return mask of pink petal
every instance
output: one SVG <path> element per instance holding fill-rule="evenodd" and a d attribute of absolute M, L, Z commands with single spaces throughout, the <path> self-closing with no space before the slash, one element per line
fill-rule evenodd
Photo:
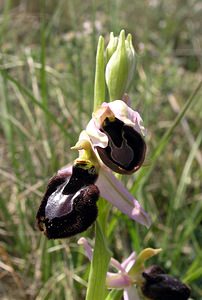
<path fill-rule="evenodd" d="M 121 273 L 123 272 L 117 273 L 112 273 L 108 272 L 107 274 L 106 283 L 108 288 L 115 288 L 122 289 L 131 285 L 132 283 L 132 281 L 130 277 L 127 273 Z"/>
<path fill-rule="evenodd" d="M 120 262 L 119 264 L 119 261 L 115 260 L 117 259 L 111 258 L 110 262 L 111 266 L 115 267 L 116 269 L 122 272 L 125 272 L 125 269 Z"/>
<path fill-rule="evenodd" d="M 86 255 L 91 262 L 93 255 L 93 250 L 89 244 L 86 238 L 82 237 L 78 240 L 77 244 L 78 243 L 80 245 L 82 245 L 84 247 Z"/>
<path fill-rule="evenodd" d="M 68 165 L 69 166 L 64 166 L 62 169 L 58 170 L 57 174 L 59 175 L 63 175 L 70 176 L 72 175 L 72 166 Z"/>
<path fill-rule="evenodd" d="M 140 299 L 137 292 L 136 288 L 134 286 L 130 286 L 130 287 L 124 289 L 123 298 L 125 300 L 140 300 Z"/>
<path fill-rule="evenodd" d="M 148 215 L 140 205 L 138 201 L 131 195 L 120 181 L 116 179 L 116 178 L 108 168 L 102 167 L 100 170 L 98 180 L 96 181 L 96 185 L 97 185 L 100 191 L 101 196 L 107 200 L 132 219 L 147 227 L 151 226 L 151 221 L 149 216 Z"/>
<path fill-rule="evenodd" d="M 84 247 L 85 253 L 88 258 L 91 261 L 92 260 L 93 250 L 88 242 L 86 238 L 82 237 L 77 241 L 78 245 L 82 245 Z M 110 263 L 110 265 L 114 267 L 118 270 L 122 272 L 125 272 L 125 270 L 121 263 L 120 262 L 113 258 L 111 258 Z"/>
<path fill-rule="evenodd" d="M 97 147 L 106 148 L 108 144 L 108 138 L 106 134 L 100 131 L 100 125 L 96 125 L 96 121 L 94 118 L 90 120 L 86 128 L 86 131 L 89 136 L 94 147 Z"/>
<path fill-rule="evenodd" d="M 130 272 L 129 271 L 134 264 L 136 260 L 136 253 L 134 252 L 132 252 L 128 258 L 123 261 L 121 265 L 125 270 L 126 272 Z"/>
<path fill-rule="evenodd" d="M 124 102 L 121 100 L 116 100 L 112 102 L 111 102 L 108 104 L 115 117 L 122 121 L 126 124 L 131 126 L 132 127 L 139 133 L 142 135 L 145 135 L 145 130 L 143 126 L 141 125 L 142 121 L 142 119 L 139 113 L 131 108 Z"/>

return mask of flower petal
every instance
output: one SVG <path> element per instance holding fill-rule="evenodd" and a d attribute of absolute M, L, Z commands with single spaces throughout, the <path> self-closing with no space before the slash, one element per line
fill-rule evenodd
<path fill-rule="evenodd" d="M 92 142 L 94 147 L 100 147 L 104 148 L 107 147 L 108 143 L 108 138 L 106 134 L 100 131 L 99 127 L 96 125 L 96 121 L 95 119 L 91 119 L 86 128 L 86 132 L 87 132 Z"/>
<path fill-rule="evenodd" d="M 126 287 L 128 287 L 132 284 L 132 280 L 128 274 L 126 273 L 121 273 L 123 272 L 117 273 L 112 273 L 108 272 L 107 274 L 106 283 L 108 288 L 111 288 L 122 289 Z"/>
<path fill-rule="evenodd" d="M 92 260 L 93 254 L 93 250 L 89 244 L 86 238 L 82 237 L 78 240 L 77 244 L 78 242 L 78 245 L 82 245 L 84 247 L 86 255 L 91 262 Z"/>
<path fill-rule="evenodd" d="M 115 101 L 108 103 L 108 105 L 110 109 L 115 116 L 117 118 L 122 121 L 126 124 L 132 127 L 139 133 L 144 136 L 145 134 L 145 129 L 142 124 L 141 126 L 142 120 L 142 119 L 139 113 L 131 108 L 124 102 L 121 100 L 115 100 Z"/>
<path fill-rule="evenodd" d="M 96 180 L 96 185 L 97 185 L 100 191 L 101 196 L 107 200 L 132 219 L 148 227 L 152 224 L 150 218 L 140 205 L 138 201 L 131 195 L 120 181 L 116 179 L 116 178 L 108 168 L 102 167 L 100 170 L 99 176 L 97 182 Z"/>
<path fill-rule="evenodd" d="M 78 240 L 77 244 L 82 245 L 84 247 L 86 256 L 87 256 L 90 261 L 92 260 L 93 250 L 89 243 L 88 242 L 86 238 L 82 237 Z M 118 270 L 122 272 L 125 272 L 125 269 L 120 262 L 113 258 L 111 258 L 110 263 L 110 265 L 114 267 Z"/>
<path fill-rule="evenodd" d="M 124 300 L 140 300 L 140 297 L 138 296 L 137 289 L 133 286 L 131 286 L 125 289 L 124 290 L 123 296 Z"/>
<path fill-rule="evenodd" d="M 110 261 L 110 265 L 114 267 L 118 270 L 122 272 L 125 272 L 125 269 L 120 262 L 112 257 Z"/>
<path fill-rule="evenodd" d="M 128 258 L 123 261 L 121 265 L 122 265 L 122 267 L 127 271 L 125 272 L 129 272 L 129 271 L 134 264 L 136 260 L 136 253 L 134 252 L 132 252 Z"/>

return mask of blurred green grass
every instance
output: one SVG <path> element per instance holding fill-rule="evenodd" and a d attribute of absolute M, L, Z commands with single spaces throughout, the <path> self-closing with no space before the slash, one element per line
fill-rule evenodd
<path fill-rule="evenodd" d="M 0 298 L 5 299 L 84 299 L 89 264 L 76 244 L 78 237 L 59 241 L 47 241 L 35 227 L 35 215 L 48 180 L 56 170 L 72 161 L 76 154 L 69 150 L 76 140 L 81 129 L 86 125 L 91 113 L 93 102 L 93 86 L 96 43 L 101 33 L 107 38 L 110 31 L 117 33 L 123 28 L 132 33 L 138 59 L 137 73 L 130 93 L 133 108 L 141 112 L 145 125 L 148 129 L 147 142 L 148 148 L 145 166 L 134 177 L 124 178 L 126 184 L 151 215 L 154 221 L 152 227 L 148 230 L 136 224 L 116 210 L 111 214 L 108 229 L 109 242 L 115 256 L 120 259 L 127 256 L 131 250 L 139 251 L 146 247 L 163 247 L 162 255 L 154 259 L 171 274 L 184 280 L 192 287 L 192 299 L 202 299 L 202 249 L 202 231 L 201 226 L 202 204 L 202 164 L 201 143 L 202 93 L 200 89 L 195 96 L 193 103 L 171 135 L 169 141 L 163 149 L 154 156 L 155 150 L 161 146 L 163 136 L 171 127 L 187 101 L 201 80 L 202 49 L 201 24 L 201 2 L 196 0 L 165 1 L 161 0 L 125 1 L 57 1 L 9 1 L 0 2 L 0 67 L 1 71 L 0 80 L 0 210 Z M 84 234 L 93 239 L 93 228 Z"/>

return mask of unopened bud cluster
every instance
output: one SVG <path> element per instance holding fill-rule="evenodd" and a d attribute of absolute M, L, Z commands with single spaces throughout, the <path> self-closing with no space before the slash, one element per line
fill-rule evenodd
<path fill-rule="evenodd" d="M 113 33 L 110 34 L 110 38 L 108 46 L 106 48 L 106 63 L 105 78 L 110 100 L 112 101 L 116 99 L 122 99 L 124 94 L 124 93 L 128 92 L 130 85 L 134 75 L 136 61 L 135 56 L 135 51 L 132 42 L 132 37 L 129 33 L 125 39 L 125 32 L 123 29 L 118 37 L 114 37 Z"/>

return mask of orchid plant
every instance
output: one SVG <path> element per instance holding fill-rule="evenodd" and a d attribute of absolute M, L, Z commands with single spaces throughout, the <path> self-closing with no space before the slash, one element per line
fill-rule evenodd
<path fill-rule="evenodd" d="M 85 129 L 81 132 L 77 144 L 70 149 L 79 151 L 78 157 L 73 163 L 62 168 L 50 180 L 36 216 L 39 229 L 50 239 L 65 238 L 76 235 L 88 229 L 92 224 L 96 223 L 94 250 L 85 238 L 80 238 L 78 243 L 84 247 L 87 256 L 91 263 L 86 300 L 120 299 L 123 292 L 124 300 L 152 299 L 156 300 L 167 299 L 179 299 L 186 300 L 189 296 L 189 289 L 178 281 L 173 281 L 162 271 L 147 271 L 143 263 L 148 259 L 159 253 L 160 249 L 145 249 L 137 256 L 134 251 L 122 264 L 113 258 L 107 242 L 105 227 L 111 205 L 116 207 L 133 220 L 147 227 L 151 226 L 151 220 L 138 201 L 129 192 L 118 178 L 118 174 L 129 175 L 137 171 L 143 164 L 146 152 L 145 131 L 142 119 L 139 113 L 130 107 L 130 99 L 127 94 L 133 78 L 136 62 L 135 52 L 132 43 L 132 38 L 130 34 L 126 37 L 123 29 L 118 38 L 111 33 L 108 46 L 104 50 L 104 38 L 100 37 L 97 50 L 94 92 L 94 109 L 92 116 Z M 109 202 L 103 202 L 98 206 L 100 196 Z M 118 271 L 112 272 L 108 269 L 112 267 Z M 112 291 L 107 294 L 107 289 Z M 168 296 L 166 299 L 165 292 Z"/>

